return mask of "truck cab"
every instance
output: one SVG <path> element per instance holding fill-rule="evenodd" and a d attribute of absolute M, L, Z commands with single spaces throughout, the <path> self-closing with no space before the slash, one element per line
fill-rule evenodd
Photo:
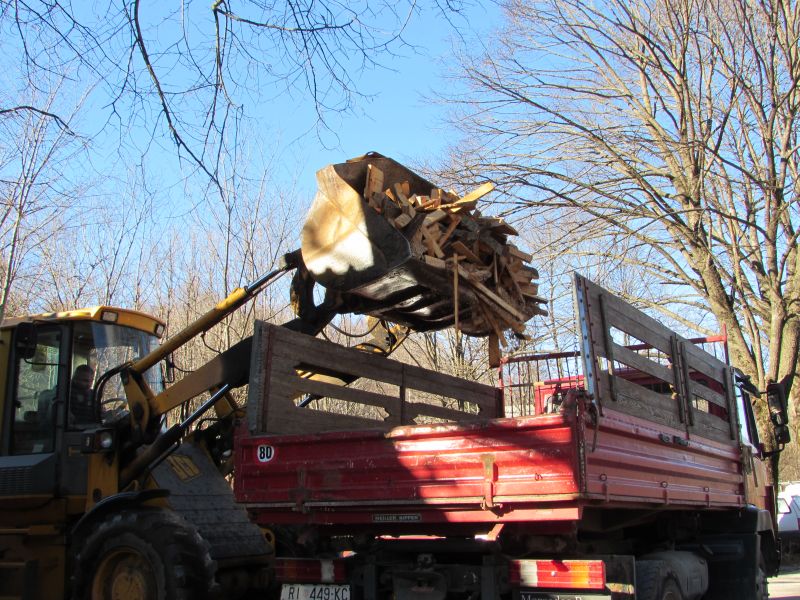
<path fill-rule="evenodd" d="M 102 497 L 103 482 L 94 480 L 112 472 L 111 465 L 104 469 L 88 469 L 90 460 L 104 461 L 102 455 L 90 455 L 81 451 L 86 443 L 114 443 L 113 423 L 125 416 L 127 404 L 119 375 L 106 375 L 119 365 L 146 354 L 157 345 L 165 327 L 162 321 L 144 313 L 105 306 L 9 319 L 0 326 L 0 498 L 0 589 L 27 597 L 58 597 L 64 584 L 68 527 Z M 152 389 L 159 390 L 164 386 L 160 367 L 146 372 L 145 378 Z"/>

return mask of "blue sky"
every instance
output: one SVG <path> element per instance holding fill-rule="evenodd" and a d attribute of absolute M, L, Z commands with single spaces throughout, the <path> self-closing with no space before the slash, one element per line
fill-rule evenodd
<path fill-rule="evenodd" d="M 313 104 L 302 92 L 282 93 L 280 79 L 270 81 L 268 72 L 252 75 L 233 63 L 234 75 L 243 78 L 233 102 L 244 105 L 246 121 L 240 135 L 241 158 L 253 172 L 268 171 L 280 183 L 293 186 L 309 200 L 315 189 L 314 172 L 325 165 L 375 150 L 404 162 L 435 162 L 455 136 L 444 123 L 446 110 L 435 97 L 452 89 L 452 82 L 444 79 L 448 68 L 452 68 L 453 29 L 437 7 L 414 5 L 415 13 L 402 34 L 406 46 L 393 45 L 393 54 L 378 57 L 381 66 L 356 74 L 353 70 L 354 83 L 363 96 L 356 99 L 352 113 L 325 113 L 327 128 L 318 128 Z M 96 36 L 109 40 L 83 52 L 90 57 L 88 65 L 65 63 L 65 68 L 45 68 L 34 78 L 40 89 L 52 88 L 62 76 L 55 108 L 66 119 L 72 112 L 71 106 L 81 106 L 71 126 L 90 142 L 85 157 L 77 167 L 75 174 L 95 179 L 97 193 L 118 193 L 120 185 L 131 185 L 129 172 L 143 159 L 147 184 L 178 204 L 198 194 L 202 177 L 185 186 L 183 177 L 194 169 L 190 160 L 180 162 L 137 51 L 131 54 L 129 35 L 116 35 L 113 24 L 126 21 L 119 6 L 100 3 L 93 5 L 76 5 L 80 18 Z M 148 24 L 144 32 L 156 70 L 167 94 L 193 86 L 181 32 L 207 70 L 213 71 L 213 22 L 207 4 L 142 2 L 142 17 Z M 0 104 L 43 104 L 45 97 L 34 98 L 24 84 L 27 80 L 18 33 L 13 23 L 6 19 L 0 38 Z M 462 14 L 449 16 L 459 28 L 460 40 L 473 49 L 499 22 L 499 8 L 488 1 L 483 7 L 465 0 Z M 174 111 L 200 124 L 207 105 L 207 90 L 176 96 Z M 364 14 L 373 20 L 371 27 L 385 26 L 384 35 L 394 30 L 397 24 L 390 15 L 392 4 L 382 5 L 363 0 L 360 5 L 380 12 Z M 115 117 L 110 105 L 125 77 L 127 64 L 134 64 L 135 76 L 126 83 L 140 90 L 142 102 L 129 94 L 120 96 Z M 246 48 L 262 63 L 282 68 L 274 48 L 253 45 Z M 45 47 L 60 40 L 55 33 L 53 42 L 33 26 L 26 31 L 29 48 Z M 203 147 L 200 138 L 189 142 L 196 153 Z M 103 61 L 94 71 L 91 60 Z M 397 11 L 407 10 L 408 5 L 397 4 Z M 243 29 L 241 41 L 249 41 Z M 37 58 L 53 59 L 48 53 Z M 56 62 L 65 54 L 55 54 Z"/>
<path fill-rule="evenodd" d="M 284 117 L 277 137 L 278 167 L 288 178 L 298 174 L 298 186 L 312 195 L 315 188 L 314 172 L 325 165 L 346 160 L 369 151 L 377 151 L 402 162 L 435 161 L 455 139 L 455 133 L 446 125 L 447 108 L 436 97 L 453 89 L 453 81 L 447 79 L 448 69 L 454 66 L 452 58 L 455 41 L 449 27 L 442 17 L 430 10 L 411 22 L 404 37 L 413 47 L 400 48 L 397 56 L 384 59 L 384 65 L 363 74 L 359 81 L 359 88 L 364 94 L 353 113 L 327 114 L 327 129 L 315 128 L 315 117 L 310 103 L 297 103 L 297 99 L 287 97 L 285 103 L 277 102 L 277 109 Z M 470 41 L 473 46 L 500 24 L 500 10 L 495 4 L 472 6 L 457 21 L 463 39 Z"/>

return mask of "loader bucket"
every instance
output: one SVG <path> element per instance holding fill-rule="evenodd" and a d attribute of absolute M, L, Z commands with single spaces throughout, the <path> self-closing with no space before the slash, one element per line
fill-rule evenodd
<path fill-rule="evenodd" d="M 397 181 L 419 178 L 403 166 L 388 158 L 370 156 L 340 164 L 330 165 L 317 172 L 318 191 L 302 230 L 302 254 L 305 264 L 315 281 L 329 289 L 346 292 L 382 277 L 411 258 L 410 244 L 402 234 L 365 203 L 362 194 L 365 185 L 368 164 L 375 164 L 390 172 Z M 431 184 L 424 182 L 430 188 Z"/>
<path fill-rule="evenodd" d="M 532 258 L 511 244 L 507 237 L 517 232 L 501 218 L 482 215 L 475 207 L 478 197 L 494 188 L 489 183 L 462 197 L 440 189 L 397 162 L 374 153 L 340 164 L 330 165 L 317 172 L 318 191 L 303 228 L 301 252 L 308 276 L 338 298 L 338 311 L 366 314 L 423 331 L 442 329 L 456 324 L 462 332 L 473 335 L 498 334 L 509 328 L 520 334 L 531 316 L 546 313 L 533 280 L 539 277 L 535 269 L 522 263 Z"/>
<path fill-rule="evenodd" d="M 452 278 L 445 273 L 430 269 L 425 263 L 413 257 L 408 238 L 367 204 L 362 195 L 366 182 L 368 166 L 375 165 L 383 174 L 386 187 L 398 182 L 409 182 L 412 191 L 428 194 L 434 185 L 395 161 L 377 154 L 369 154 L 342 164 L 329 165 L 317 172 L 318 191 L 303 228 L 301 249 L 303 260 L 312 278 L 328 290 L 344 293 L 350 310 L 383 318 L 423 331 L 450 327 L 454 321 Z M 469 293 L 465 293 L 459 314 L 469 315 Z"/>

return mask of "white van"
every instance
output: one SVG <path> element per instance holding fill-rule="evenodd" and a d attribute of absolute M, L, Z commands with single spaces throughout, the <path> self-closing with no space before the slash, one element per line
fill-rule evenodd
<path fill-rule="evenodd" d="M 788 482 L 782 485 L 782 490 L 778 496 L 778 526 L 783 548 L 787 552 L 798 552 L 800 549 L 800 482 Z"/>

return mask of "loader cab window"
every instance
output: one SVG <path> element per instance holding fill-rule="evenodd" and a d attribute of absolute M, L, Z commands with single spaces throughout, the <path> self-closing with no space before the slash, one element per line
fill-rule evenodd
<path fill-rule="evenodd" d="M 108 371 L 120 365 L 144 356 L 158 345 L 158 339 L 153 335 L 135 329 L 114 324 L 89 321 L 82 321 L 74 323 L 71 372 L 70 401 L 71 424 L 73 428 L 81 428 L 99 422 L 109 422 L 124 415 L 128 407 L 120 375 L 113 375 L 99 390 L 99 406 L 91 403 L 100 377 Z M 160 367 L 154 367 L 145 374 L 145 379 L 155 394 L 164 390 Z M 88 406 L 83 400 L 89 397 Z"/>
<path fill-rule="evenodd" d="M 58 410 L 59 372 L 61 353 L 61 328 L 50 326 L 38 326 L 36 330 L 36 347 L 32 357 L 28 358 L 18 356 L 16 360 L 15 380 L 16 392 L 14 396 L 15 408 L 12 429 L 11 454 L 36 454 L 53 452 L 54 448 L 55 428 Z"/>

